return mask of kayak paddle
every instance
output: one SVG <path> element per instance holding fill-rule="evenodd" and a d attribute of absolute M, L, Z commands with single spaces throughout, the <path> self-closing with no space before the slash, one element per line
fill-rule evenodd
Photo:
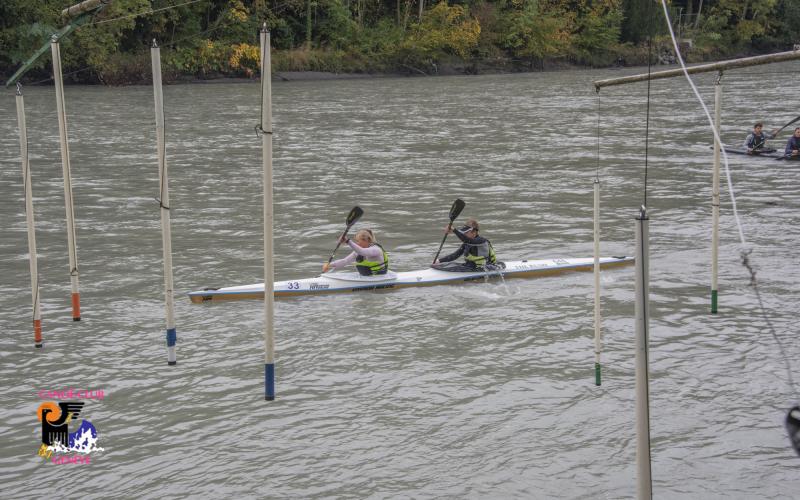
<path fill-rule="evenodd" d="M 774 139 L 780 131 L 792 124 L 800 120 L 800 116 L 798 116 L 791 121 L 786 124 L 782 127 L 778 129 L 775 130 L 769 134 L 769 139 Z"/>
<path fill-rule="evenodd" d="M 458 216 L 461 212 L 465 206 L 465 202 L 460 199 L 456 199 L 453 204 L 450 210 L 449 216 L 449 220 L 448 229 L 451 229 L 454 221 Z M 433 260 L 433 264 L 437 260 L 448 234 L 446 231 L 438 250 Z"/>
<path fill-rule="evenodd" d="M 349 213 L 346 220 L 346 227 L 340 238 L 340 240 L 345 237 L 352 226 L 360 219 L 363 214 L 363 210 L 359 207 L 355 206 Z M 338 241 L 336 246 L 334 250 L 328 260 L 328 265 L 332 261 L 333 257 L 341 244 L 341 241 Z"/>

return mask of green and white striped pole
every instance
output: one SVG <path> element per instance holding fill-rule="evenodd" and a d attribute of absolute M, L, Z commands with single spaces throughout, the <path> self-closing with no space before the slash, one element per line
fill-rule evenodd
<path fill-rule="evenodd" d="M 715 112 L 714 116 L 716 132 L 715 137 L 715 144 L 713 162 L 712 185 L 712 242 L 711 257 L 712 261 L 711 306 L 711 313 L 715 315 L 718 311 L 718 263 L 720 200 L 720 165 L 721 145 L 719 141 L 720 134 L 721 114 L 722 86 L 721 84 L 722 72 L 720 72 L 715 85 Z"/>
<path fill-rule="evenodd" d="M 599 205 L 600 195 L 600 182 L 597 177 L 594 182 L 594 227 L 593 231 L 594 235 L 594 306 L 595 358 L 595 385 L 601 386 L 601 361 L 602 339 L 600 304 L 600 227 L 599 219 L 600 217 Z"/>

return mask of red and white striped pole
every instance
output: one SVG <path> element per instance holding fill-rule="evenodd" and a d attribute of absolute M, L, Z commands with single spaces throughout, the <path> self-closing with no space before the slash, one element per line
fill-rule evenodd
<path fill-rule="evenodd" d="M 43 346 L 41 324 L 40 297 L 38 283 L 38 270 L 37 263 L 38 257 L 36 247 L 34 224 L 34 216 L 32 194 L 30 166 L 28 151 L 26 123 L 24 105 L 24 98 L 19 84 L 17 84 L 16 99 L 17 114 L 19 129 L 22 170 L 25 193 L 25 206 L 29 254 L 31 282 L 33 314 L 34 344 L 37 349 Z"/>

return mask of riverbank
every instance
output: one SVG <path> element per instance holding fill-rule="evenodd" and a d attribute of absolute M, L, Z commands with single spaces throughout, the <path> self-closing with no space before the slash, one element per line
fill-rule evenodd
<path fill-rule="evenodd" d="M 676 63 L 677 59 L 670 45 L 659 43 L 649 50 L 645 47 L 623 47 L 614 54 L 615 58 L 608 57 L 600 61 L 576 61 L 565 58 L 537 59 L 524 60 L 501 57 L 467 60 L 454 57 L 445 60 L 429 61 L 424 64 L 396 64 L 392 66 L 380 66 L 376 64 L 350 65 L 329 65 L 309 64 L 308 67 L 320 66 L 324 69 L 303 69 L 304 64 L 286 64 L 289 57 L 282 51 L 274 51 L 272 78 L 276 81 L 306 81 L 409 77 L 503 74 L 618 68 L 647 65 L 648 55 L 655 66 L 670 66 Z M 151 83 L 149 53 L 135 56 L 120 56 L 110 63 L 105 72 L 95 72 L 87 68 L 65 73 L 65 84 L 97 84 L 109 86 L 145 85 Z M 164 62 L 162 78 L 165 84 L 203 84 L 249 82 L 258 79 L 258 70 L 251 70 L 244 75 L 221 71 L 202 71 L 198 73 L 181 73 L 167 58 Z M 721 53 L 717 51 L 702 50 L 682 43 L 681 52 L 688 63 L 715 61 L 759 54 L 755 52 Z M 53 78 L 43 70 L 27 74 L 23 79 L 23 85 L 49 85 Z M 7 69 L 8 75 L 0 75 L 4 82 L 11 76 Z M 327 66 L 334 70 L 324 70 Z"/>

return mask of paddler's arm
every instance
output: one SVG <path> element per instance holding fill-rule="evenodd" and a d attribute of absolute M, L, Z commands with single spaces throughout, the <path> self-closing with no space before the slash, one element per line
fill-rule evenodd
<path fill-rule="evenodd" d="M 743 145 L 745 149 L 749 152 L 752 151 L 753 147 L 754 138 L 754 134 L 750 133 L 746 138 Z"/>
<path fill-rule="evenodd" d="M 365 248 L 360 246 L 352 240 L 347 240 L 346 242 L 349 247 L 357 254 L 375 261 L 383 261 L 382 254 L 381 248 L 376 245 Z"/>
<path fill-rule="evenodd" d="M 349 255 L 344 258 L 332 261 L 332 262 L 323 264 L 323 273 L 327 272 L 332 269 L 337 269 L 348 265 L 356 261 L 357 255 L 355 252 L 351 252 Z"/>
<path fill-rule="evenodd" d="M 448 255 L 441 257 L 437 259 L 438 263 L 449 262 L 453 261 L 459 258 L 466 250 L 467 246 L 463 243 L 456 251 Z"/>

